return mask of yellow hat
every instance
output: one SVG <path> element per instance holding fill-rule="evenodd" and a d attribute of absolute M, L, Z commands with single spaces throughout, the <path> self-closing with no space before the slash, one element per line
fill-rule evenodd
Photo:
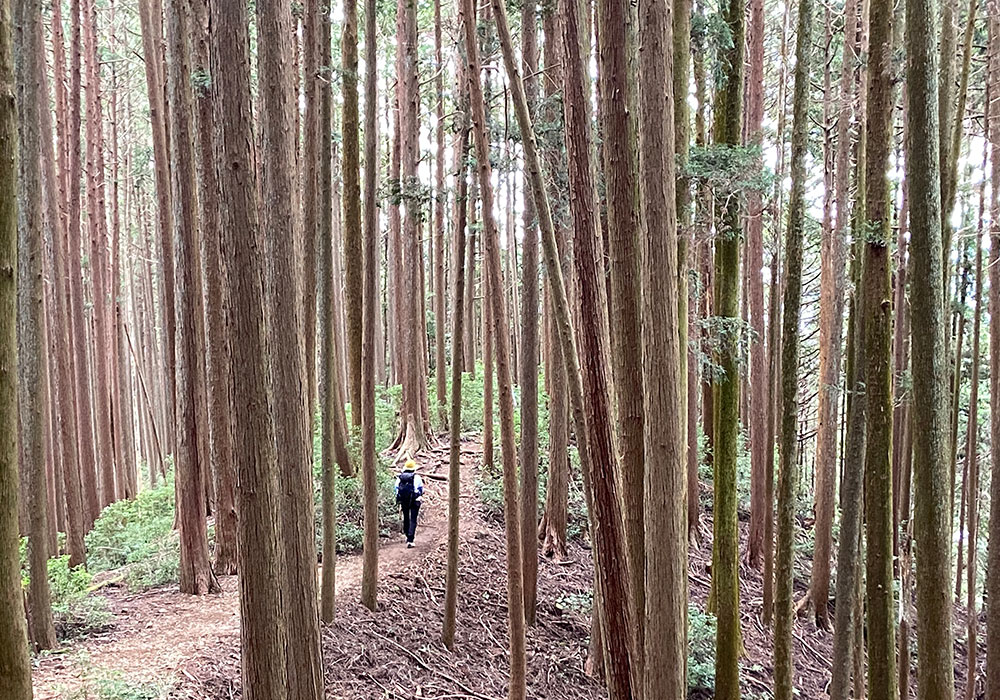
<path fill-rule="evenodd" d="M 410 459 L 405 462 L 404 467 L 404 471 L 415 471 L 416 467 L 416 463 L 411 459 Z"/>

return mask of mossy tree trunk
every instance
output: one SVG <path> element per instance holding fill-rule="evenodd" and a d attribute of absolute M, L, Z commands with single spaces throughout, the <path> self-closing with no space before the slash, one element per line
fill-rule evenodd
<path fill-rule="evenodd" d="M 934 55 L 936 2 L 932 0 L 906 0 L 907 99 L 908 137 L 906 156 L 906 174 L 910 194 L 911 250 L 914 270 L 911 282 L 911 310 L 913 327 L 922 331 L 913 335 L 912 356 L 914 434 L 913 443 L 914 530 L 917 546 L 916 568 L 918 665 L 918 697 L 922 699 L 950 700 L 954 693 L 954 668 L 951 627 L 951 534 L 948 473 L 948 361 L 945 335 L 947 316 L 942 286 L 944 250 L 942 246 L 941 177 L 938 148 L 938 85 Z"/>
<path fill-rule="evenodd" d="M 717 362 L 721 371 L 714 381 L 714 420 L 713 461 L 715 494 L 713 528 L 713 585 L 718 628 L 716 643 L 716 697 L 722 700 L 734 700 L 740 696 L 739 677 L 739 660 L 742 650 L 739 608 L 738 538 L 736 483 L 740 395 L 739 344 L 741 333 L 739 306 L 741 208 L 738 198 L 720 194 L 716 201 L 714 320 L 720 335 Z M 722 56 L 723 74 L 715 93 L 713 134 L 715 143 L 733 148 L 739 147 L 742 139 L 742 111 L 744 87 L 745 0 L 730 0 L 723 5 L 722 16 L 732 38 L 732 43 Z"/>

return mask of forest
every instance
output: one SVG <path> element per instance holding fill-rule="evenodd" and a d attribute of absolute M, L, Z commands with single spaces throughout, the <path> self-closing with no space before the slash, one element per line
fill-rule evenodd
<path fill-rule="evenodd" d="M 1000 0 L 0 0 L 0 700 L 655 700 L 708 699 L 1000 700 L 1000 194 Z"/>

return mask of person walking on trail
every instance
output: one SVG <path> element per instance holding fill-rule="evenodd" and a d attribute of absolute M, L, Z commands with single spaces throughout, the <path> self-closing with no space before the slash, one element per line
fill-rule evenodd
<path fill-rule="evenodd" d="M 407 542 L 407 547 L 411 549 L 414 545 L 414 538 L 417 524 L 418 514 L 422 502 L 423 490 L 423 482 L 420 476 L 415 472 L 417 464 L 410 458 L 405 464 L 402 472 L 397 477 L 395 488 L 396 502 L 402 511 L 403 523 L 403 529 Z"/>

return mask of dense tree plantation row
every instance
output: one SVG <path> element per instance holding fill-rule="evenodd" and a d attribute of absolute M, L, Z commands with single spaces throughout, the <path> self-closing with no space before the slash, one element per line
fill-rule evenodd
<path fill-rule="evenodd" d="M 533 698 L 1000 699 L 1000 410 L 1000 151 L 1000 0 L 488 0 L 348 0 L 330 5 L 320 0 L 0 0 L 0 700 L 39 698 Z M 172 650 L 178 659 L 155 691 L 128 676 Z M 216 680 L 210 683 L 181 651 L 190 637 Z M 399 538 L 399 505 L 420 524 Z M 227 618 L 227 638 L 199 628 Z"/>

